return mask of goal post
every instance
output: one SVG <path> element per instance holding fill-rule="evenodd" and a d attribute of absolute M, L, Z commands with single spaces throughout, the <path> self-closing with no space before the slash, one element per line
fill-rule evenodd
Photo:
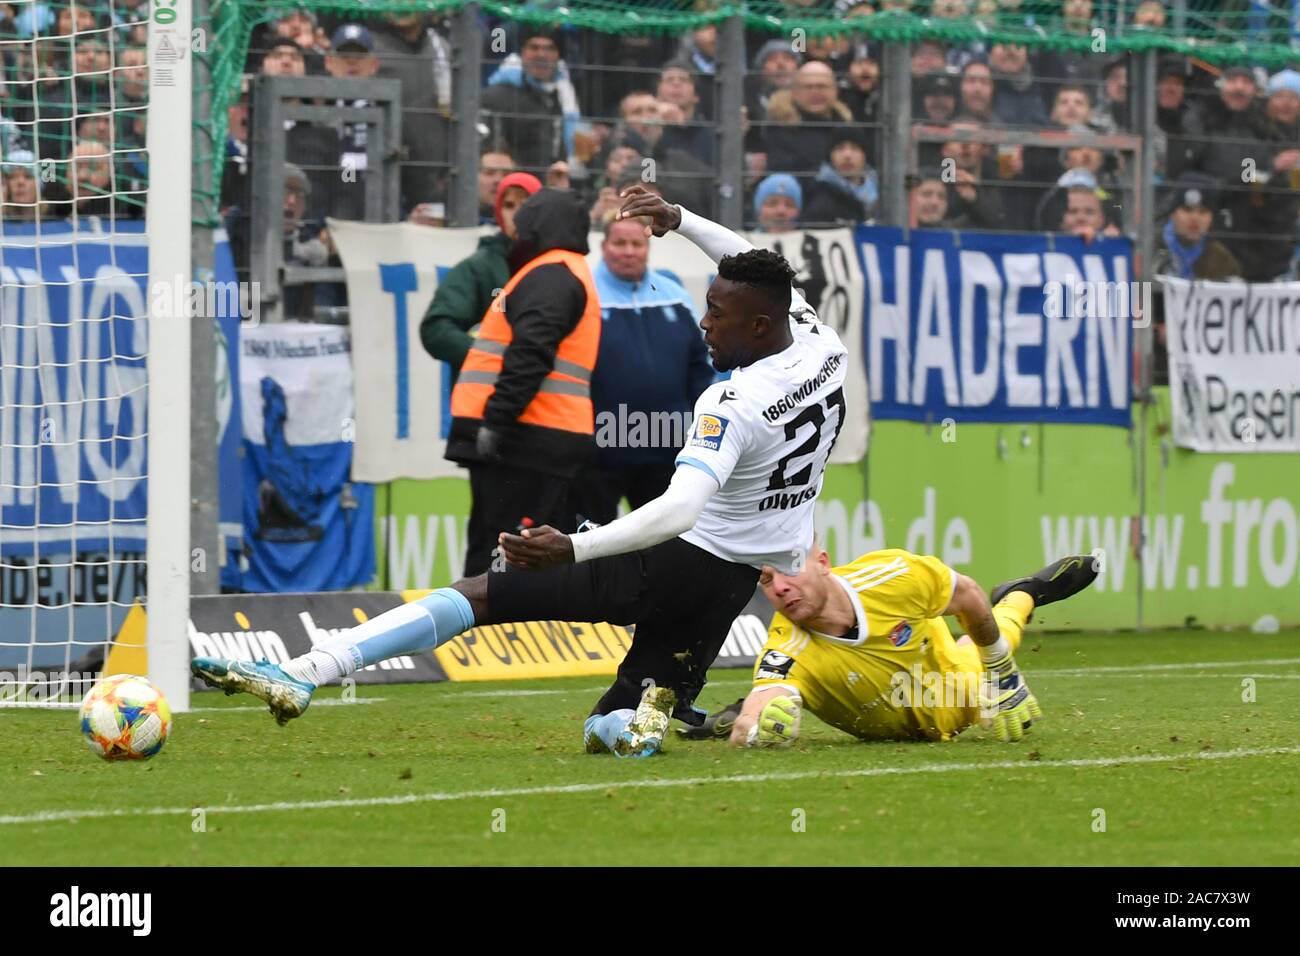
<path fill-rule="evenodd" d="M 191 394 L 190 390 L 192 322 L 188 308 L 191 275 L 192 105 L 191 0 L 149 0 L 148 48 L 149 92 L 147 139 L 149 178 L 146 207 L 149 260 L 148 380 L 149 464 L 147 486 L 147 630 L 148 676 L 165 694 L 174 712 L 189 710 L 188 630 L 191 568 L 190 523 Z"/>

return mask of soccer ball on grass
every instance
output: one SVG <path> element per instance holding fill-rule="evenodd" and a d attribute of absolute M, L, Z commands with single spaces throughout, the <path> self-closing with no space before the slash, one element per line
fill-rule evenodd
<path fill-rule="evenodd" d="M 145 677 L 123 674 L 105 678 L 96 683 L 84 697 L 80 711 L 80 729 L 88 748 L 99 757 L 109 761 L 149 759 L 161 750 L 171 732 L 172 720 L 169 706 L 162 692 Z"/>

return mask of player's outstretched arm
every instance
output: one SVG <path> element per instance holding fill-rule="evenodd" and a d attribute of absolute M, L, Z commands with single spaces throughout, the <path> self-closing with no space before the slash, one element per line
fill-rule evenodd
<path fill-rule="evenodd" d="M 799 732 L 801 710 L 799 701 L 789 688 L 782 686 L 767 686 L 754 688 L 743 703 L 741 714 L 736 718 L 729 741 L 731 745 L 740 747 L 761 746 L 767 747 L 786 746 L 794 742 Z"/>
<path fill-rule="evenodd" d="M 501 533 L 499 544 L 508 563 L 517 567 L 535 569 L 645 549 L 677 536 L 693 527 L 705 505 L 720 486 L 709 473 L 693 467 L 678 467 L 666 492 L 636 510 L 604 526 L 573 535 L 566 535 L 549 526 L 525 530 L 520 534 Z"/>
<path fill-rule="evenodd" d="M 722 225 L 695 214 L 681 206 L 667 203 L 664 199 L 643 186 L 633 185 L 624 190 L 621 195 L 623 202 L 618 214 L 619 218 L 647 217 L 651 222 L 650 228 L 652 235 L 660 237 L 674 230 L 692 241 L 716 263 L 726 256 L 748 251 L 754 247 L 746 239 Z"/>
<path fill-rule="evenodd" d="M 954 572 L 955 581 L 952 599 L 943 613 L 956 615 L 973 641 L 979 648 L 986 675 L 981 683 L 981 707 L 985 717 L 998 737 L 1004 741 L 1020 741 L 1033 721 L 1042 715 L 1038 702 L 1023 680 L 1008 643 L 1001 633 L 988 598 L 976 582 L 967 576 Z"/>

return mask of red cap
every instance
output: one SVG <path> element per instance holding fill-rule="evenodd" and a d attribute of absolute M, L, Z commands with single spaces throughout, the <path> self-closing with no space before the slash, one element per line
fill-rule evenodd
<path fill-rule="evenodd" d="M 541 182 L 532 174 L 520 172 L 516 172 L 506 175 L 497 186 L 494 203 L 494 216 L 499 228 L 505 229 L 502 222 L 502 207 L 503 197 L 506 190 L 513 187 L 524 189 L 530 197 L 542 188 Z"/>

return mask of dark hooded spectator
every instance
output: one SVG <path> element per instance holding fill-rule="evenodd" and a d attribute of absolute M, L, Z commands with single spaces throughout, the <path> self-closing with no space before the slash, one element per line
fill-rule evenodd
<path fill-rule="evenodd" d="M 1107 234 L 1120 235 L 1122 210 L 1114 194 L 1100 186 L 1092 170 L 1080 167 L 1066 170 L 1045 193 L 1035 209 L 1032 224 L 1027 227 L 1036 231 L 1074 231 L 1060 225 L 1068 216 L 1075 225 L 1095 225 L 1090 218 L 1094 199 L 1098 206 L 1101 225 L 1096 231 L 1107 230 Z M 1086 192 L 1088 199 L 1071 195 L 1077 192 Z"/>
<path fill-rule="evenodd" d="M 798 69 L 793 87 L 789 91 L 774 94 L 769 104 L 768 118 L 772 123 L 765 131 L 768 170 L 805 175 L 814 173 L 825 160 L 833 141 L 845 131 L 852 119 L 850 110 L 838 101 L 834 74 L 824 62 L 808 62 Z"/>
<path fill-rule="evenodd" d="M 1187 173 L 1176 183 L 1163 204 L 1168 217 L 1158 234 L 1152 269 L 1154 275 L 1167 274 L 1187 279 L 1224 280 L 1242 275 L 1242 265 L 1225 246 L 1208 235 L 1215 219 L 1216 184 L 1214 180 L 1202 173 Z"/>
<path fill-rule="evenodd" d="M 1047 125 L 1049 117 L 1025 46 L 1008 43 L 995 43 L 990 50 L 989 63 L 994 75 L 995 86 L 993 110 L 998 122 L 1009 125 L 1042 127 Z"/>
<path fill-rule="evenodd" d="M 1219 214 L 1224 242 L 1243 265 L 1243 277 L 1249 281 L 1270 281 L 1289 270 L 1294 243 L 1297 189 L 1291 186 L 1290 170 L 1295 169 L 1298 155 L 1294 141 L 1285 144 L 1273 141 L 1268 117 L 1257 99 L 1258 89 L 1253 71 L 1243 66 L 1232 66 L 1222 74 L 1219 98 L 1203 103 L 1200 117 L 1206 135 L 1195 169 L 1208 174 L 1224 186 L 1225 194 L 1221 197 Z"/>
<path fill-rule="evenodd" d="M 572 532 L 575 523 L 569 509 L 573 477 L 588 464 L 595 447 L 590 398 L 571 386 L 591 379 L 598 351 L 601 328 L 600 307 L 587 262 L 589 221 L 588 211 L 571 190 L 542 189 L 527 200 L 515 216 L 516 238 L 508 257 L 513 272 L 506 289 L 484 313 L 479 332 L 465 358 L 451 397 L 452 419 L 444 456 L 469 468 L 472 501 L 467 532 L 466 575 L 484 574 L 491 568 L 499 534 L 530 522 Z"/>
<path fill-rule="evenodd" d="M 338 168 L 346 173 L 333 183 L 329 214 L 340 219 L 361 220 L 366 218 L 365 198 L 369 127 L 366 122 L 344 122 L 339 127 L 339 153 Z M 376 75 L 380 67 L 379 60 L 374 54 L 375 43 L 371 31 L 359 23 L 345 23 L 338 27 L 331 38 L 329 51 L 324 58 L 325 70 L 330 76 L 341 79 L 369 79 Z M 335 106 L 366 107 L 367 101 L 335 99 Z M 373 209 L 372 216 L 379 211 Z"/>
<path fill-rule="evenodd" d="M 380 63 L 379 77 L 398 79 L 401 83 L 402 145 L 406 152 L 400 173 L 401 211 L 403 216 L 418 204 L 445 200 L 450 129 L 446 114 L 450 101 L 450 51 L 446 40 L 431 27 L 427 15 L 421 12 L 388 13 L 382 21 L 372 21 L 374 52 Z"/>
<path fill-rule="evenodd" d="M 432 357 L 448 363 L 458 372 L 473 341 L 472 331 L 479 323 L 498 292 L 510 279 L 508 254 L 516 233 L 514 221 L 517 212 L 527 199 L 542 188 L 540 181 L 529 173 L 510 173 L 499 180 L 494 192 L 494 215 L 500 231 L 481 237 L 475 252 L 454 266 L 440 281 L 420 324 L 420 336 L 425 349 Z"/>
<path fill-rule="evenodd" d="M 780 91 L 788 91 L 793 85 L 796 72 L 799 68 L 800 60 L 789 41 L 775 39 L 764 43 L 753 58 L 751 75 L 747 77 L 746 111 L 749 121 L 749 128 L 745 138 L 745 151 L 751 153 L 766 153 L 765 123 L 771 98 Z"/>
<path fill-rule="evenodd" d="M 956 85 L 952 77 L 942 72 L 921 78 L 918 84 L 918 92 L 922 110 L 916 116 L 920 122 L 932 124 L 945 124 L 951 122 L 956 115 L 957 99 Z"/>
<path fill-rule="evenodd" d="M 772 174 L 759 183 L 754 196 L 754 211 L 757 223 L 757 231 L 772 234 L 786 233 L 798 229 L 802 204 L 802 190 L 797 180 L 789 174 Z"/>
<path fill-rule="evenodd" d="M 1157 128 L 1151 135 L 1156 158 L 1156 172 L 1167 180 L 1177 179 L 1187 170 L 1196 157 L 1203 131 L 1199 112 L 1191 108 L 1186 98 L 1186 63 L 1181 57 L 1165 57 L 1160 60 L 1157 68 L 1156 107 Z"/>
<path fill-rule="evenodd" d="M 844 130 L 833 141 L 827 157 L 816 177 L 805 186 L 802 219 L 804 223 L 813 227 L 842 224 L 853 224 L 865 221 L 875 209 L 879 196 L 876 171 L 869 165 L 866 148 L 857 130 Z"/>
<path fill-rule="evenodd" d="M 581 119 L 576 95 L 566 67 L 561 59 L 556 34 L 549 27 L 527 26 L 520 30 L 521 52 L 506 59 L 490 78 L 480 103 L 493 135 L 510 143 L 515 151 L 515 160 L 523 167 L 539 174 L 553 163 L 567 160 L 574 147 L 573 139 Z"/>

